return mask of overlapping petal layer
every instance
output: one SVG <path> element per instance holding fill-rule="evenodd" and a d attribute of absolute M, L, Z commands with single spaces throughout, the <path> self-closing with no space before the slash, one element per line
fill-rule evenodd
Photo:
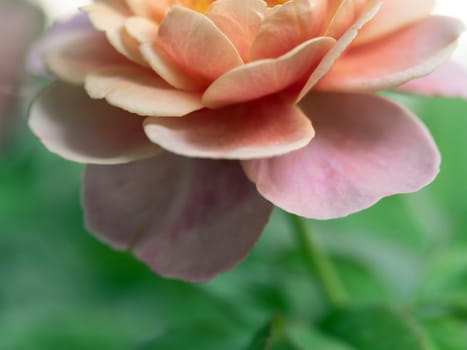
<path fill-rule="evenodd" d="M 253 185 L 245 177 L 238 162 L 202 160 L 179 157 L 168 153 L 164 153 L 154 158 L 125 165 L 113 166 L 88 166 L 85 177 L 84 198 L 86 219 L 88 228 L 104 241 L 119 249 L 128 249 L 158 273 L 164 276 L 192 281 L 206 280 L 221 272 L 230 269 L 245 257 L 256 241 L 267 222 L 272 208 L 256 191 Z"/>
<path fill-rule="evenodd" d="M 265 159 L 244 161 L 243 166 L 249 178 L 256 183 L 259 192 L 274 204 L 286 210 L 308 218 L 327 219 L 340 217 L 369 207 L 383 197 L 398 193 L 414 192 L 431 182 L 438 172 L 440 159 L 436 146 L 426 128 L 411 113 L 395 104 L 374 95 L 327 93 L 313 93 L 302 101 L 301 107 L 313 122 L 316 130 L 316 136 L 306 147 L 282 156 Z"/>
<path fill-rule="evenodd" d="M 32 130 L 50 151 L 70 160 L 81 163 L 112 164 L 124 163 L 138 159 L 146 158 L 158 153 L 160 149 L 148 140 L 144 133 L 141 121 L 139 117 L 110 106 L 102 101 L 91 100 L 81 88 L 61 83 L 55 83 L 41 93 L 31 107 L 29 123 Z"/>

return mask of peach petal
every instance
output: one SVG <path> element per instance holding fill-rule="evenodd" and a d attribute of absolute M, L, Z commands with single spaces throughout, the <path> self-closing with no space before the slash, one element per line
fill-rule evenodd
<path fill-rule="evenodd" d="M 142 17 L 138 17 L 134 16 L 135 17 L 130 17 L 125 20 L 124 25 L 125 29 L 129 35 L 139 43 L 149 42 L 153 42 L 157 39 L 158 27 L 154 22 L 146 18 Z"/>
<path fill-rule="evenodd" d="M 154 271 L 162 276 L 190 281 L 204 281 L 234 267 L 252 248 L 268 221 L 272 206 L 257 193 L 252 183 L 248 181 L 237 162 L 192 159 L 163 153 L 156 157 L 126 165 L 108 166 L 88 166 L 84 177 L 84 209 L 88 228 L 100 239 L 117 249 L 130 250 Z"/>
<path fill-rule="evenodd" d="M 407 92 L 431 96 L 457 97 L 467 99 L 467 73 L 463 68 L 456 64 L 451 62 L 447 62 L 438 68 L 432 73 L 429 75 L 419 79 L 412 80 L 397 89 Z"/>
<path fill-rule="evenodd" d="M 268 200 L 287 211 L 309 218 L 326 219 L 342 217 L 369 207 L 384 197 L 398 193 L 405 193 L 417 191 L 432 181 L 438 172 L 440 159 L 436 146 L 428 131 L 420 121 L 407 110 L 389 101 L 375 95 L 331 93 L 311 93 L 302 101 L 301 106 L 306 114 L 311 118 L 317 130 L 316 137 L 308 146 L 297 151 L 278 157 L 243 162 L 244 168 L 249 178 L 256 183 L 258 191 Z"/>
<path fill-rule="evenodd" d="M 127 5 L 135 15 L 142 17 L 149 18 L 154 21 L 159 22 L 163 19 L 167 10 L 168 6 L 166 1 L 159 1 L 137 0 L 127 0 Z"/>
<path fill-rule="evenodd" d="M 89 18 L 96 29 L 105 32 L 108 40 L 114 48 L 118 52 L 132 61 L 141 65 L 146 65 L 139 51 L 139 43 L 126 31 L 125 24 L 126 19 L 132 15 L 125 2 L 116 2 L 107 1 L 103 2 L 98 2 L 81 8 L 88 13 Z"/>
<path fill-rule="evenodd" d="M 309 120 L 296 106 L 290 105 L 275 95 L 255 102 L 231 106 L 221 109 L 211 110 L 205 109 L 193 113 L 182 118 L 146 118 L 144 125 L 146 133 L 153 142 L 174 153 L 190 157 L 233 159 L 246 159 L 266 157 L 282 154 L 304 147 L 312 138 L 315 132 Z"/>
<path fill-rule="evenodd" d="M 326 27 L 324 35 L 333 37 L 337 39 L 350 27 L 355 19 L 355 17 L 357 10 L 355 0 L 343 0 L 339 1 L 330 1 L 330 3 L 336 3 L 331 6 L 331 8 L 335 8 L 331 12 L 333 15 Z"/>
<path fill-rule="evenodd" d="M 81 30 L 57 37 L 53 41 L 49 41 L 46 45 L 46 50 L 44 54 L 44 60 L 48 69 L 62 80 L 72 84 L 82 85 L 87 74 L 105 66 L 124 63 L 125 59 L 120 55 L 111 47 L 103 34 L 94 30 Z"/>
<path fill-rule="evenodd" d="M 298 95 L 297 102 L 299 102 L 334 65 L 334 64 L 357 36 L 361 28 L 373 18 L 377 14 L 381 7 L 383 1 L 379 0 L 369 0 L 367 3 L 360 16 L 354 23 L 339 39 L 331 50 L 326 55 L 312 74 L 311 74 L 306 83 Z"/>
<path fill-rule="evenodd" d="M 85 86 L 89 96 L 95 99 L 104 99 L 112 105 L 142 116 L 154 116 L 177 117 L 182 116 L 204 107 L 201 102 L 201 94 L 197 93 L 180 91 L 173 88 L 156 75 L 147 69 L 135 66 L 128 65 L 120 66 L 106 67 L 87 76 Z"/>
<path fill-rule="evenodd" d="M 327 74 L 317 85 L 317 89 L 337 91 L 377 91 L 395 87 L 412 79 L 420 77 L 430 73 L 437 67 L 447 60 L 454 49 L 458 38 L 464 29 L 463 24 L 459 21 L 448 17 L 432 16 L 386 37 L 382 40 L 352 49 L 338 60 Z"/>
<path fill-rule="evenodd" d="M 213 2 L 206 14 L 216 25 L 231 41 L 234 44 L 243 60 L 248 62 L 250 47 L 256 36 L 258 30 L 264 18 L 267 8 L 266 3 L 262 0 L 218 0 Z"/>
<path fill-rule="evenodd" d="M 265 59 L 252 62 L 233 69 L 213 82 L 205 92 L 203 96 L 203 103 L 210 108 L 215 108 L 227 105 L 251 100 L 271 94 L 282 90 L 298 82 L 309 75 L 335 43 L 334 38 L 324 37 L 319 37 L 308 41 L 300 45 L 284 55 L 277 59 Z"/>
<path fill-rule="evenodd" d="M 191 76 L 173 61 L 171 57 L 167 54 L 163 48 L 161 48 L 157 42 L 152 43 L 148 42 L 140 45 L 140 51 L 145 60 L 154 71 L 163 79 L 172 86 L 178 89 L 188 91 L 199 91 L 204 89 L 207 83 L 202 79 L 197 79 Z"/>
<path fill-rule="evenodd" d="M 149 141 L 143 131 L 141 118 L 110 106 L 104 102 L 91 100 L 80 87 L 76 87 L 62 83 L 54 83 L 42 92 L 32 104 L 29 114 L 29 126 L 48 150 L 70 160 L 81 163 L 112 164 L 125 163 L 133 160 L 147 158 L 158 153 L 161 149 Z"/>
<path fill-rule="evenodd" d="M 412 0 L 408 1 L 404 0 L 385 0 L 380 11 L 371 22 L 368 23 L 361 31 L 358 37 L 355 41 L 354 45 L 370 42 L 387 35 L 400 29 L 407 25 L 414 23 L 424 18 L 430 14 L 433 9 L 436 0 Z"/>
<path fill-rule="evenodd" d="M 159 41 L 165 50 L 177 64 L 187 71 L 208 80 L 214 80 L 227 71 L 236 67 L 243 63 L 235 47 L 230 41 L 225 34 L 221 32 L 211 20 L 204 15 L 190 9 L 179 6 L 173 6 L 165 17 L 159 28 Z"/>
<path fill-rule="evenodd" d="M 270 10 L 265 18 L 251 47 L 250 54 L 250 60 L 256 60 L 266 58 L 273 58 L 284 54 L 303 42 L 308 40 L 318 35 L 324 21 L 326 8 L 326 1 L 318 0 L 296 0 L 287 2 Z"/>

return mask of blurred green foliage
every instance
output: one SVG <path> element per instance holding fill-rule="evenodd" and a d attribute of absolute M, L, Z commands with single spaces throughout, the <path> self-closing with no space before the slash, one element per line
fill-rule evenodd
<path fill-rule="evenodd" d="M 22 123 L 0 152 L 0 349 L 11 350 L 93 350 L 97 349 L 176 350 L 292 349 L 345 350 L 466 350 L 467 343 L 467 102 L 458 100 L 424 98 L 387 92 L 386 96 L 405 104 L 424 120 L 435 137 L 443 156 L 442 172 L 432 185 L 417 194 L 391 197 L 364 212 L 339 220 L 311 223 L 321 242 L 330 254 L 346 289 L 352 298 L 352 305 L 349 309 L 330 310 L 326 307 L 316 283 L 303 264 L 282 212 L 277 210 L 259 242 L 248 258 L 235 269 L 206 284 L 193 285 L 159 278 L 128 254 L 113 251 L 90 236 L 83 226 L 80 205 L 80 187 L 81 167 L 63 160 L 45 150 Z"/>

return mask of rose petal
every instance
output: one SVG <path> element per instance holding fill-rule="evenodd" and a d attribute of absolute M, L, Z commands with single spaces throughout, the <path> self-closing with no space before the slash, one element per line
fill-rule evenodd
<path fill-rule="evenodd" d="M 436 0 L 384 0 L 381 9 L 374 19 L 367 24 L 361 31 L 358 37 L 355 41 L 354 45 L 370 42 L 396 31 L 407 25 L 414 23 L 426 17 L 432 12 Z"/>
<path fill-rule="evenodd" d="M 142 116 L 156 116 L 175 117 L 182 116 L 204 107 L 201 101 L 201 94 L 193 92 L 186 92 L 174 89 L 151 71 L 134 65 L 126 65 L 124 66 L 115 66 L 102 69 L 87 76 L 85 86 L 86 90 L 91 97 L 97 99 L 105 98 L 107 102 L 112 105 Z"/>
<path fill-rule="evenodd" d="M 337 60 L 344 52 L 352 42 L 358 34 L 360 29 L 374 17 L 378 13 L 383 1 L 379 0 L 369 0 L 367 3 L 360 16 L 354 23 L 340 38 L 331 50 L 327 53 L 318 66 L 309 77 L 308 80 L 298 95 L 296 101 L 299 102 L 332 67 Z"/>
<path fill-rule="evenodd" d="M 159 22 L 162 20 L 166 13 L 168 6 L 167 1 L 159 1 L 137 0 L 127 0 L 127 5 L 132 11 L 135 15 L 143 17 L 152 19 L 154 21 Z"/>
<path fill-rule="evenodd" d="M 69 19 L 61 22 L 57 22 L 42 35 L 32 46 L 29 50 L 26 63 L 26 67 L 29 73 L 41 76 L 45 76 L 49 73 L 43 61 L 43 55 L 56 41 L 61 42 L 65 38 L 69 37 L 69 33 L 73 36 L 77 32 L 88 32 L 94 30 L 86 14 L 80 13 L 75 15 Z"/>
<path fill-rule="evenodd" d="M 69 83 L 79 85 L 83 85 L 86 75 L 102 67 L 126 62 L 125 58 L 120 55 L 111 47 L 103 34 L 94 30 L 80 30 L 55 37 L 45 45 L 44 60 L 47 67 L 50 71 L 61 79 Z"/>
<path fill-rule="evenodd" d="M 395 87 L 407 81 L 427 74 L 431 72 L 448 58 L 454 49 L 458 38 L 464 29 L 463 25 L 460 21 L 447 17 L 431 16 L 415 24 L 388 36 L 381 40 L 351 50 L 337 61 L 332 68 L 318 84 L 317 89 L 336 91 L 377 91 Z"/>
<path fill-rule="evenodd" d="M 328 1 L 328 13 L 333 14 L 326 26 L 325 35 L 333 37 L 337 39 L 351 26 L 355 19 L 357 12 L 356 4 L 355 0 L 341 0 L 337 1 Z"/>
<path fill-rule="evenodd" d="M 146 42 L 152 42 L 156 40 L 159 27 L 152 21 L 146 18 L 142 17 L 138 17 L 130 17 L 125 20 L 124 26 L 128 34 L 140 44 Z"/>
<path fill-rule="evenodd" d="M 420 79 L 412 80 L 398 88 L 400 90 L 424 95 L 431 96 L 462 97 L 461 98 L 467 99 L 467 72 L 461 67 L 453 63 L 449 62 L 444 64 L 429 75 Z"/>
<path fill-rule="evenodd" d="M 88 166 L 85 176 L 84 203 L 87 227 L 101 239 L 118 249 L 129 249 L 159 275 L 190 281 L 203 281 L 232 268 L 243 259 L 255 243 L 267 222 L 271 211 L 271 205 L 259 196 L 253 186 L 246 178 L 237 162 L 201 160 L 178 157 L 166 152 L 154 158 L 121 166 Z"/>
<path fill-rule="evenodd" d="M 149 42 L 141 45 L 140 50 L 142 55 L 151 68 L 163 79 L 172 86 L 178 89 L 188 91 L 200 91 L 204 89 L 206 85 L 206 81 L 202 79 L 197 79 L 191 76 L 173 61 L 173 60 L 157 42 L 153 43 Z"/>
<path fill-rule="evenodd" d="M 273 58 L 284 54 L 303 42 L 317 36 L 324 22 L 326 7 L 326 1 L 316 0 L 296 0 L 287 2 L 282 5 L 274 7 L 266 16 L 251 47 L 250 56 L 251 61 L 264 58 Z"/>
<path fill-rule="evenodd" d="M 438 151 L 429 133 L 420 121 L 408 111 L 393 103 L 373 95 L 328 93 L 312 93 L 304 99 L 301 106 L 306 114 L 311 118 L 317 131 L 316 138 L 305 148 L 279 157 L 258 160 L 244 161 L 244 168 L 250 179 L 256 183 L 258 190 L 264 197 L 283 209 L 309 218 L 326 219 L 341 217 L 369 207 L 383 197 L 398 193 L 415 192 L 433 180 L 438 171 L 440 160 Z"/>
<path fill-rule="evenodd" d="M 210 81 L 215 79 L 227 71 L 243 63 L 235 47 L 226 36 L 215 25 L 209 18 L 204 15 L 190 9 L 178 6 L 173 6 L 168 12 L 160 26 L 159 31 L 159 35 L 160 43 L 175 62 L 185 70 Z"/>
<path fill-rule="evenodd" d="M 283 101 L 276 95 L 249 103 L 231 106 L 221 109 L 212 110 L 204 109 L 193 113 L 182 118 L 147 118 L 144 124 L 146 133 L 151 140 L 171 152 L 191 157 L 233 159 L 247 159 L 265 157 L 286 153 L 304 146 L 312 139 L 314 132 L 308 119 L 298 108 Z"/>
<path fill-rule="evenodd" d="M 234 44 L 244 61 L 249 60 L 249 55 L 250 47 L 264 18 L 267 8 L 266 3 L 262 0 L 217 0 L 211 4 L 210 8 L 206 14 L 216 25 L 231 41 Z"/>
<path fill-rule="evenodd" d="M 82 9 L 87 12 L 90 20 L 97 30 L 104 31 L 108 40 L 115 50 L 132 61 L 141 65 L 146 65 L 146 64 L 139 51 L 139 43 L 126 31 L 125 22 L 132 14 L 125 2 L 121 0 L 119 1 L 100 1 L 83 7 Z"/>
<path fill-rule="evenodd" d="M 335 43 L 334 39 L 327 37 L 320 37 L 308 41 L 300 45 L 284 55 L 276 59 L 265 59 L 252 62 L 236 68 L 228 72 L 213 82 L 205 92 L 203 96 L 203 103 L 210 108 L 214 108 L 255 99 L 261 97 L 278 92 L 298 82 L 309 75 L 328 51 Z"/>
<path fill-rule="evenodd" d="M 32 104 L 29 114 L 29 124 L 32 130 L 50 151 L 72 161 L 83 163 L 116 164 L 149 157 L 159 152 L 160 148 L 151 143 L 144 134 L 142 126 L 142 119 L 136 116 L 112 107 L 104 102 L 91 100 L 81 88 L 61 83 L 54 83 L 42 92 Z"/>

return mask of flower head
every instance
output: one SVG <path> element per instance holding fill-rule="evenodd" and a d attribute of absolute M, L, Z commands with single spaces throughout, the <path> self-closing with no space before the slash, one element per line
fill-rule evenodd
<path fill-rule="evenodd" d="M 273 204 L 293 213 L 312 218 L 326 219 L 343 216 L 368 207 L 387 195 L 416 191 L 430 182 L 438 172 L 439 156 L 435 144 L 425 127 L 407 110 L 371 93 L 398 86 L 410 80 L 428 74 L 449 57 L 464 27 L 452 18 L 429 16 L 434 1 L 366 0 L 114 0 L 97 0 L 83 10 L 89 20 L 55 33 L 43 44 L 46 66 L 60 79 L 41 94 L 31 108 L 30 126 L 48 148 L 66 158 L 88 164 L 85 179 L 84 202 L 88 227 L 105 241 L 120 249 L 129 249 L 161 275 L 191 280 L 204 280 L 231 267 L 249 251 L 267 222 Z"/>

